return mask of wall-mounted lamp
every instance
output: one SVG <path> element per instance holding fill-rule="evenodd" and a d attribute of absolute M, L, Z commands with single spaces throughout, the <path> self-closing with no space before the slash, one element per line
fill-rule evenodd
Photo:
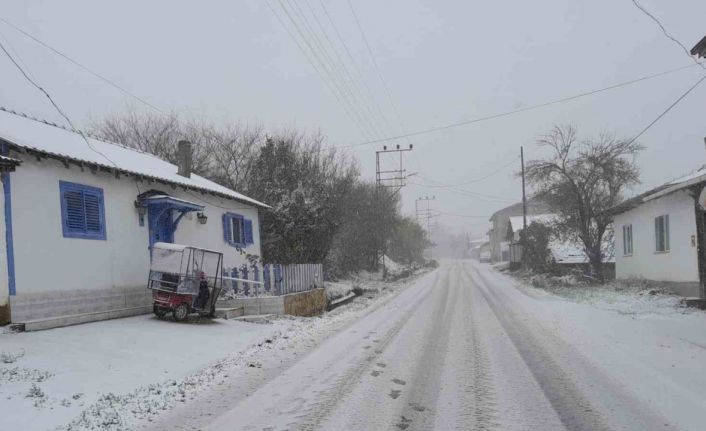
<path fill-rule="evenodd" d="M 197 219 L 200 224 L 206 224 L 208 218 L 204 213 L 200 212 L 198 213 L 197 214 Z"/>

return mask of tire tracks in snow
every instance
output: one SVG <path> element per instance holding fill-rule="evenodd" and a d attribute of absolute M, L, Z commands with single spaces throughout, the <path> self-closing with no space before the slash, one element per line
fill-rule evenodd
<path fill-rule="evenodd" d="M 472 268 L 472 273 L 467 273 L 474 282 L 476 289 L 480 293 L 507 334 L 534 376 L 542 391 L 554 409 L 565 428 L 572 431 L 606 431 L 610 430 L 600 415 L 591 404 L 581 393 L 570 377 L 559 365 L 550 354 L 542 348 L 542 344 L 531 332 L 524 322 L 517 321 L 511 310 L 507 306 L 503 307 L 497 293 L 487 287 L 486 282 L 476 268 Z M 508 305 L 508 300 L 503 303 Z"/>
<path fill-rule="evenodd" d="M 462 268 L 463 280 L 467 282 L 463 286 L 464 293 L 468 298 L 468 303 L 470 311 L 468 318 L 464 321 L 471 351 L 472 364 L 469 370 L 471 383 L 470 392 L 472 396 L 471 402 L 472 420 L 470 424 L 462 424 L 470 427 L 461 427 L 457 429 L 470 429 L 478 431 L 490 431 L 498 428 L 498 414 L 494 383 L 492 377 L 490 361 L 485 345 L 480 337 L 479 330 L 480 323 L 477 317 L 477 307 L 474 288 L 470 279 Z"/>
<path fill-rule="evenodd" d="M 434 289 L 424 289 L 422 293 L 406 311 L 398 321 L 380 337 L 371 353 L 353 367 L 349 368 L 344 374 L 334 380 L 332 385 L 324 391 L 318 393 L 319 399 L 309 405 L 295 423 L 290 424 L 292 428 L 310 431 L 316 430 L 338 404 L 340 400 L 353 390 L 362 377 L 382 354 L 408 322 L 414 316 L 414 312 L 423 304 L 434 291 Z M 441 282 L 443 284 L 448 284 L 448 271 Z M 438 275 L 433 285 L 440 282 Z"/>
<path fill-rule="evenodd" d="M 524 295 L 512 286 L 512 282 L 508 280 L 508 286 L 498 283 L 505 280 L 492 280 L 489 273 L 484 274 L 475 266 L 471 266 L 469 274 L 498 321 L 525 363 L 564 427 L 572 431 L 594 430 L 601 431 L 612 429 L 661 430 L 668 426 L 665 420 L 626 392 L 618 383 L 603 372 L 600 365 L 592 362 L 573 347 L 568 340 L 562 339 L 546 328 L 529 313 L 525 312 L 519 295 Z"/>

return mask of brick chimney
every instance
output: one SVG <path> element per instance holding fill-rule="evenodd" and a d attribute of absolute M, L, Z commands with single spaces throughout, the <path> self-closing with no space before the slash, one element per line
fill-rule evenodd
<path fill-rule="evenodd" d="M 181 140 L 178 144 L 177 154 L 178 174 L 185 177 L 190 178 L 192 167 L 192 155 L 191 144 L 189 141 Z"/>

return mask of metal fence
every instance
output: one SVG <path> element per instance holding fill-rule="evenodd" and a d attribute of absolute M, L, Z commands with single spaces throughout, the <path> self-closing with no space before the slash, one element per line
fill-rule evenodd
<path fill-rule="evenodd" d="M 323 287 L 323 269 L 322 264 L 292 264 L 288 265 L 276 264 L 265 264 L 262 268 L 256 267 L 224 268 L 223 275 L 229 279 L 224 279 L 224 290 L 229 296 L 242 297 L 275 296 L 310 290 L 319 287 Z M 251 280 L 258 283 L 249 282 Z"/>

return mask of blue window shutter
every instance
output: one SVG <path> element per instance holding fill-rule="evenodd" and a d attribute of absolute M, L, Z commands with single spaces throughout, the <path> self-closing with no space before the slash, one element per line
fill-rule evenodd
<path fill-rule="evenodd" d="M 223 217 L 223 230 L 224 240 L 225 242 L 230 244 L 232 236 L 231 231 L 232 228 L 231 223 L 231 218 L 229 214 L 223 214 L 222 219 Z"/>
<path fill-rule="evenodd" d="M 86 225 L 86 233 L 100 234 L 103 228 L 102 223 L 100 207 L 101 205 L 101 199 L 99 196 L 88 194 L 84 194 L 84 205 Z"/>
<path fill-rule="evenodd" d="M 84 197 L 83 192 L 72 190 L 67 190 L 63 192 L 64 210 L 64 221 L 66 230 L 70 232 L 83 233 L 85 228 Z"/>
<path fill-rule="evenodd" d="M 244 239 L 244 243 L 247 244 L 253 244 L 253 239 L 252 220 L 247 219 L 243 219 L 243 226 L 244 234 L 243 232 Z"/>
<path fill-rule="evenodd" d="M 103 190 L 99 188 L 63 181 L 59 181 L 60 191 L 62 218 L 62 224 L 63 236 L 69 238 L 95 239 L 106 240 L 106 234 L 105 213 L 103 195 Z"/>

